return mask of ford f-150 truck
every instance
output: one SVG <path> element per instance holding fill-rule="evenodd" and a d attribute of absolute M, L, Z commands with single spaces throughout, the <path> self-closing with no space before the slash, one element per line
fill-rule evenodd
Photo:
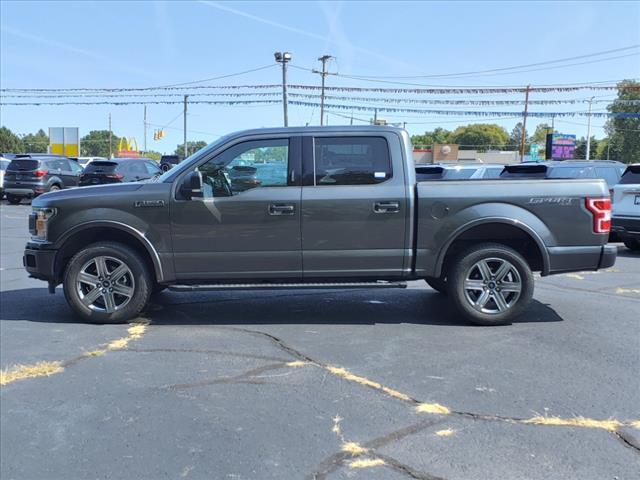
<path fill-rule="evenodd" d="M 51 293 L 62 282 L 67 302 L 84 319 L 94 322 L 124 322 L 140 314 L 152 293 L 168 287 L 174 290 L 224 290 L 238 288 L 361 288 L 404 287 L 406 281 L 424 279 L 435 289 L 447 294 L 457 309 L 474 324 L 506 324 L 528 306 L 534 290 L 533 270 L 544 275 L 609 267 L 615 263 L 616 247 L 606 245 L 610 224 L 610 198 L 603 180 L 476 180 L 417 183 L 410 138 L 404 129 L 368 125 L 363 127 L 311 127 L 250 130 L 228 135 L 191 156 L 158 178 L 149 182 L 89 187 L 42 195 L 34 200 L 30 221 L 31 239 L 24 254 L 24 266 L 31 276 L 48 281 Z"/>

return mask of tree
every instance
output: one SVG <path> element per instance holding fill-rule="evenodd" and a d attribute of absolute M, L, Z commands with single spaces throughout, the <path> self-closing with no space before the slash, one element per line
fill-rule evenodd
<path fill-rule="evenodd" d="M 163 155 L 159 152 L 153 151 L 146 151 L 148 152 L 144 152 L 143 155 L 145 157 L 159 162 L 162 156 Z"/>
<path fill-rule="evenodd" d="M 518 122 L 513 129 L 509 137 L 509 149 L 515 151 L 520 151 L 522 142 L 523 134 L 523 122 Z M 529 150 L 529 146 L 527 140 L 527 134 L 526 129 L 524 134 L 525 142 L 525 149 L 524 153 L 527 154 Z"/>
<path fill-rule="evenodd" d="M 609 153 L 610 155 L 609 146 L 610 142 L 609 138 L 605 138 L 597 142 L 598 143 L 596 153 L 596 157 L 594 158 L 601 159 L 609 159 Z"/>
<path fill-rule="evenodd" d="M 34 153 L 47 153 L 49 144 L 49 138 L 47 134 L 40 128 L 37 133 L 33 134 L 29 134 L 25 136 L 22 140 L 25 152 Z"/>
<path fill-rule="evenodd" d="M 610 142 L 610 158 L 628 163 L 640 162 L 640 118 L 631 118 L 613 117 L 608 120 L 605 126 Z M 640 113 L 640 103 L 627 103 L 632 100 L 640 101 L 640 82 L 628 80 L 618 83 L 618 94 L 616 99 L 607 108 L 609 112 Z"/>
<path fill-rule="evenodd" d="M 90 156 L 109 157 L 110 152 L 109 141 L 109 130 L 95 130 L 89 132 L 89 134 L 81 138 L 81 156 Z M 117 151 L 120 138 L 117 136 L 112 134 L 111 142 L 113 154 Z"/>
<path fill-rule="evenodd" d="M 586 159 L 586 141 L 585 137 L 581 137 L 576 143 L 576 147 L 574 153 L 574 159 Z M 597 158 L 597 156 L 599 141 L 592 135 L 590 145 L 590 159 L 592 160 Z"/>
<path fill-rule="evenodd" d="M 417 146 L 431 146 L 431 147 L 435 144 L 442 144 L 449 143 L 449 139 L 451 132 L 447 130 L 440 127 L 436 127 L 432 132 L 426 131 L 424 135 L 415 135 L 411 137 L 412 143 Z"/>
<path fill-rule="evenodd" d="M 467 126 L 459 127 L 450 134 L 449 139 L 450 142 L 459 144 L 462 148 L 482 150 L 488 148 L 503 148 L 509 140 L 509 136 L 506 130 L 502 127 L 496 124 L 471 124 Z"/>
<path fill-rule="evenodd" d="M 187 146 L 188 156 L 194 153 L 200 149 L 208 145 L 208 143 L 204 141 L 188 141 Z M 175 151 L 175 155 L 184 156 L 184 143 L 178 145 Z"/>
<path fill-rule="evenodd" d="M 16 135 L 8 128 L 4 126 L 0 128 L 0 152 L 5 153 L 24 153 L 23 145 L 19 137 Z"/>

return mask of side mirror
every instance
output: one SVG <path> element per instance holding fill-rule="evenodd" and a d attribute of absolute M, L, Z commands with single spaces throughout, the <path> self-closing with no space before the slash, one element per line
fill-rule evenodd
<path fill-rule="evenodd" d="M 202 177 L 200 172 L 196 170 L 196 171 L 190 173 L 184 177 L 180 186 L 179 190 L 182 198 L 186 200 L 191 200 L 195 198 L 203 198 L 202 187 Z"/>

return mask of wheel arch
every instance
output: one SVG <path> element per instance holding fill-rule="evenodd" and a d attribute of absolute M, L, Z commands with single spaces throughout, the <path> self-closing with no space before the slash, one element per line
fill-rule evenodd
<path fill-rule="evenodd" d="M 100 241 L 113 241 L 125 244 L 133 248 L 141 255 L 157 282 L 162 282 L 164 277 L 161 261 L 157 251 L 148 239 L 138 230 L 128 225 L 112 221 L 92 221 L 77 226 L 64 233 L 56 243 L 57 252 L 54 267 L 57 280 L 61 279 L 67 264 L 71 257 L 80 250 L 83 246 Z"/>
<path fill-rule="evenodd" d="M 446 268 L 447 262 L 451 261 L 457 253 L 472 243 L 494 242 L 506 245 L 514 249 L 524 257 L 532 271 L 540 271 L 542 275 L 547 275 L 549 271 L 549 255 L 543 240 L 533 228 L 519 221 L 513 219 L 500 217 L 478 219 L 460 227 L 451 237 L 439 252 L 436 264 L 436 273 L 439 277 Z"/>

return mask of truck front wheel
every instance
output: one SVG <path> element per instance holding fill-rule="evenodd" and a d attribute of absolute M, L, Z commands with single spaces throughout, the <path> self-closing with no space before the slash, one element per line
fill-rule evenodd
<path fill-rule="evenodd" d="M 473 323 L 481 325 L 503 325 L 508 324 L 526 309 L 532 298 L 534 287 L 534 280 L 530 267 L 524 258 L 514 250 L 504 245 L 486 243 L 471 247 L 461 253 L 453 263 L 447 281 L 450 296 L 457 309 Z"/>
<path fill-rule="evenodd" d="M 66 269 L 63 283 L 65 296 L 69 304 L 78 315 L 91 323 L 124 323 L 137 316 L 147 303 L 152 289 L 153 281 L 144 261 L 136 251 L 124 244 L 113 242 L 102 242 L 89 245 L 78 252 L 70 261 Z"/>

